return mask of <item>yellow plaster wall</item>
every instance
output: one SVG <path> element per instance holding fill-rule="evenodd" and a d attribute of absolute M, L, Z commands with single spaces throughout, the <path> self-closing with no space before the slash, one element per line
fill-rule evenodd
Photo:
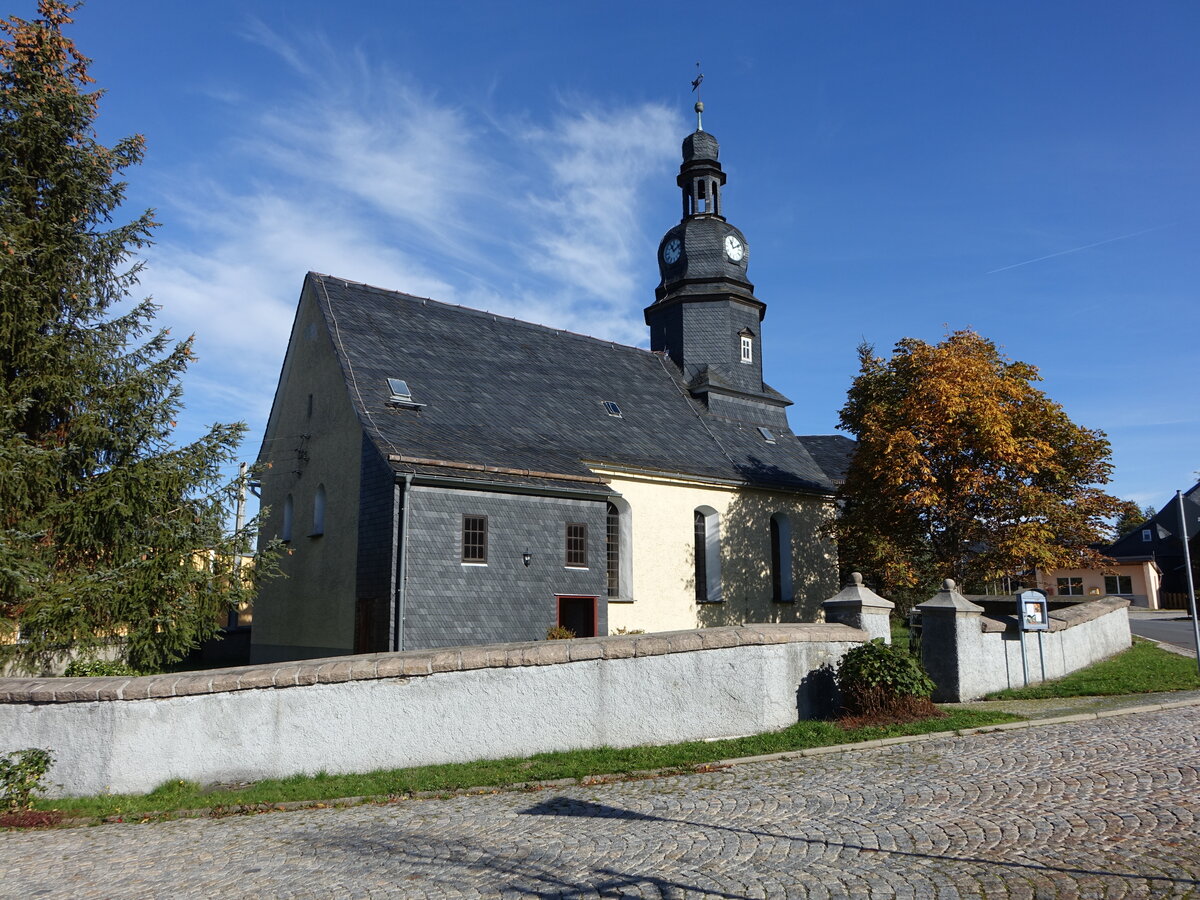
<path fill-rule="evenodd" d="M 731 486 L 597 469 L 629 505 L 632 531 L 632 602 L 608 602 L 610 634 L 622 628 L 652 632 L 754 622 L 800 622 L 817 620 L 823 601 L 838 591 L 836 551 L 820 529 L 833 513 L 833 504 L 822 498 L 735 488 Z M 700 506 L 712 507 L 720 516 L 722 602 L 696 604 L 694 577 L 694 511 Z M 773 602 L 770 568 L 770 516 L 781 511 L 791 518 L 794 603 Z"/>

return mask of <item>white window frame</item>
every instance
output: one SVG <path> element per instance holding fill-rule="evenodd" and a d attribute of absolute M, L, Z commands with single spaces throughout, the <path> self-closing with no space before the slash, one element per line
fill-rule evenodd
<path fill-rule="evenodd" d="M 721 559 L 720 518 L 716 510 L 706 506 L 695 508 L 693 515 L 693 534 L 695 534 L 695 513 L 702 515 L 704 523 L 705 560 L 705 580 L 703 593 L 697 592 L 697 603 L 722 603 L 721 578 Z"/>
<path fill-rule="evenodd" d="M 1056 591 L 1059 596 L 1084 596 L 1084 591 L 1083 578 L 1079 576 L 1067 576 L 1056 578 Z M 1079 589 L 1077 593 L 1070 588 L 1073 587 L 1072 582 L 1078 582 Z M 1063 590 L 1064 581 L 1067 585 L 1067 591 Z"/>
<path fill-rule="evenodd" d="M 630 505 L 623 497 L 609 497 L 608 502 L 614 506 L 617 512 L 618 528 L 618 596 L 607 598 L 610 602 L 634 602 L 633 590 L 632 561 L 633 557 L 632 514 Z"/>
<path fill-rule="evenodd" d="M 748 365 L 753 363 L 753 335 L 740 335 L 740 361 Z"/>
<path fill-rule="evenodd" d="M 1132 575 L 1127 575 L 1117 574 L 1115 575 L 1104 575 L 1105 585 L 1105 593 L 1108 594 L 1122 596 L 1133 595 Z M 1127 581 L 1128 591 L 1123 591 L 1119 590 L 1122 578 Z M 1117 590 L 1109 590 L 1108 583 L 1110 579 L 1114 579 L 1116 584 Z"/>

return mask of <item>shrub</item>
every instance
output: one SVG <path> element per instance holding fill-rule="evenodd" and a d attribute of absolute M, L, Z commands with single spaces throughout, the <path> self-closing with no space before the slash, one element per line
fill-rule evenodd
<path fill-rule="evenodd" d="M 69 663 L 64 673 L 65 677 L 129 676 L 136 676 L 142 674 L 121 660 L 87 660 L 77 659 Z"/>
<path fill-rule="evenodd" d="M 5 758 L 0 758 L 0 801 L 7 812 L 13 813 L 32 809 L 33 794 L 44 792 L 46 787 L 41 783 L 53 761 L 50 751 L 38 748 L 32 748 L 8 753 Z"/>
<path fill-rule="evenodd" d="M 547 640 L 553 640 L 572 639 L 576 637 L 575 633 L 569 629 L 562 626 L 553 626 L 547 630 L 546 637 Z"/>
<path fill-rule="evenodd" d="M 882 639 L 876 638 L 849 651 L 840 662 L 837 671 L 837 683 L 844 709 L 850 716 L 862 718 L 864 724 L 904 721 L 940 714 L 930 701 L 934 685 L 919 663 L 901 647 L 884 643 Z"/>

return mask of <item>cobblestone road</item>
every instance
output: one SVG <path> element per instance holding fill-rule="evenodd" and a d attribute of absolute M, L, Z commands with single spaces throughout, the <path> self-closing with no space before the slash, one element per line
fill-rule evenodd
<path fill-rule="evenodd" d="M 1086 722 L 814 757 L 798 761 L 748 764 L 708 774 L 594 786 L 242 817 L 0 834 L 0 895 L 7 897 L 618 897 L 1047 897 L 1200 896 L 1200 706 Z"/>

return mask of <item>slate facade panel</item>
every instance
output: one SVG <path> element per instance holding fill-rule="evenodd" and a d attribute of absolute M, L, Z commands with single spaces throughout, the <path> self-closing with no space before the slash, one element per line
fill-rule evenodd
<path fill-rule="evenodd" d="M 359 522 L 358 533 L 359 539 L 356 572 L 356 621 L 355 652 L 382 652 L 389 649 L 393 625 L 392 599 L 394 595 L 397 559 L 395 555 L 401 510 L 398 503 L 394 472 L 364 433 L 362 442 L 360 488 L 358 504 Z"/>
<path fill-rule="evenodd" d="M 605 547 L 606 502 L 602 499 L 574 499 L 414 485 L 409 494 L 408 534 L 404 543 L 406 580 L 404 603 L 403 650 L 495 642 L 543 639 L 557 620 L 557 595 L 597 597 L 597 634 L 607 634 Z M 462 515 L 488 516 L 488 560 L 485 566 L 461 563 Z M 588 525 L 588 569 L 569 568 L 564 565 L 566 523 L 579 521 Z M 530 566 L 523 565 L 523 553 L 530 552 Z"/>

